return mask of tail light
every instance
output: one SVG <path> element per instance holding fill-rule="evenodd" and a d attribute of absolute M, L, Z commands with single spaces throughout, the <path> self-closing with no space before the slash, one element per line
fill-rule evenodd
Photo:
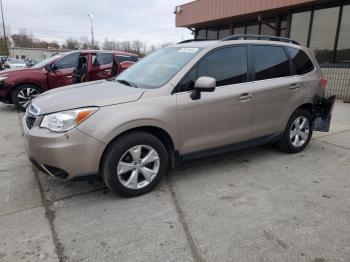
<path fill-rule="evenodd" d="M 328 81 L 325 77 L 321 77 L 320 81 L 320 85 L 325 89 L 326 89 L 328 85 Z"/>

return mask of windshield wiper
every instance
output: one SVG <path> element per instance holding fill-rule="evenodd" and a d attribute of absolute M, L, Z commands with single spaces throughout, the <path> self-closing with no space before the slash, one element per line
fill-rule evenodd
<path fill-rule="evenodd" d="M 137 88 L 138 86 L 136 84 L 126 80 L 122 79 L 118 79 L 117 82 L 118 82 L 125 85 L 130 86 Z"/>

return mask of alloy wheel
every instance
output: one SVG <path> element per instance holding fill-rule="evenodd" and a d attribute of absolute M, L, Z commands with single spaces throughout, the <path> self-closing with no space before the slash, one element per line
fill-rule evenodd
<path fill-rule="evenodd" d="M 310 124 L 308 118 L 304 116 L 298 116 L 293 122 L 290 129 L 290 140 L 293 146 L 296 147 L 300 147 L 304 145 L 308 139 L 310 131 Z"/>
<path fill-rule="evenodd" d="M 154 179 L 157 175 L 160 167 L 160 161 L 159 156 L 156 150 L 150 146 L 144 145 L 138 145 L 129 149 L 123 154 L 118 163 L 117 172 L 118 178 L 122 185 L 130 189 L 138 189 L 143 188 L 149 185 Z"/>
<path fill-rule="evenodd" d="M 26 108 L 32 99 L 39 95 L 40 93 L 37 89 L 29 87 L 21 89 L 18 93 L 17 96 L 18 103 L 23 107 Z"/>

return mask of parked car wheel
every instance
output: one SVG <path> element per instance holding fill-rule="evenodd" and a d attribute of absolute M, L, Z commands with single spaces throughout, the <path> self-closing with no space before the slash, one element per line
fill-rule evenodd
<path fill-rule="evenodd" d="M 18 86 L 12 95 L 12 100 L 16 107 L 22 111 L 25 111 L 31 100 L 43 92 L 42 91 L 41 89 L 34 85 L 28 84 Z"/>
<path fill-rule="evenodd" d="M 292 115 L 289 120 L 287 126 L 285 130 L 282 138 L 278 145 L 280 149 L 288 153 L 296 153 L 300 152 L 307 146 L 311 139 L 313 131 L 312 126 L 312 116 L 310 112 L 306 110 L 301 109 L 297 109 Z"/>
<path fill-rule="evenodd" d="M 168 164 L 168 156 L 166 148 L 158 138 L 146 132 L 132 132 L 116 139 L 109 147 L 105 153 L 101 168 L 101 175 L 108 188 L 115 193 L 127 197 L 131 197 L 144 194 L 152 190 L 160 181 L 163 175 L 166 173 Z"/>

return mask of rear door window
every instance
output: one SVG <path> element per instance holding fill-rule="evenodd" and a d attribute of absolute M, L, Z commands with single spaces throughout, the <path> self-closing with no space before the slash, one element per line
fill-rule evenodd
<path fill-rule="evenodd" d="M 312 62 L 305 52 L 296 48 L 288 47 L 288 51 L 291 58 L 292 64 L 297 75 L 302 75 L 310 72 L 314 70 L 314 66 Z"/>
<path fill-rule="evenodd" d="M 256 81 L 275 78 L 290 76 L 290 65 L 288 57 L 283 47 L 279 46 L 263 46 L 253 45 L 252 50 L 254 59 L 255 73 L 255 79 Z"/>
<path fill-rule="evenodd" d="M 93 66 L 97 66 L 106 65 L 113 63 L 113 54 L 111 53 L 97 53 L 97 54 L 94 60 L 93 61 Z"/>
<path fill-rule="evenodd" d="M 199 77 L 206 76 L 210 77 L 215 78 L 217 82 L 217 86 L 222 86 L 235 84 L 242 83 L 247 81 L 247 55 L 245 46 L 237 46 L 233 47 L 227 47 L 216 50 L 210 53 L 181 81 L 180 86 L 180 92 L 189 91 L 194 88 L 194 83 Z"/>

